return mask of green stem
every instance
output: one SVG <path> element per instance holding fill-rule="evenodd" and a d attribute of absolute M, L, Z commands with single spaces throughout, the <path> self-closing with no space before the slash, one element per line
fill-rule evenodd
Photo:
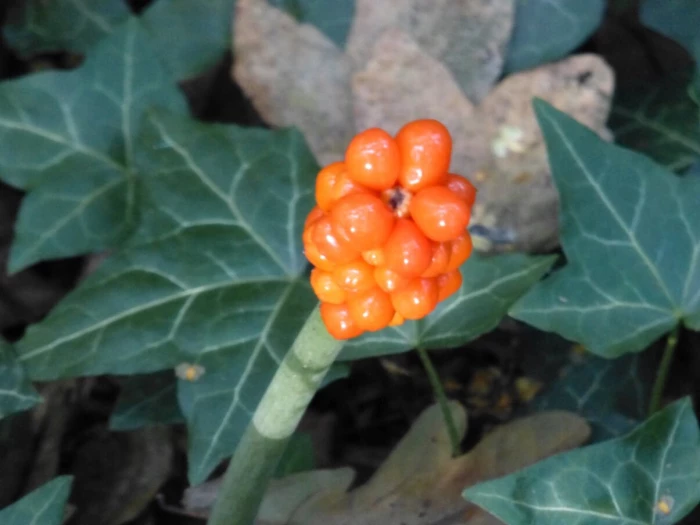
<path fill-rule="evenodd" d="M 208 521 L 208 525 L 251 525 L 254 521 L 268 483 L 272 476 L 289 439 L 333 362 L 342 348 L 342 341 L 335 340 L 328 333 L 322 321 L 318 306 L 307 320 L 290 350 L 284 358 L 256 410 L 243 436 L 229 465 Z"/>
<path fill-rule="evenodd" d="M 453 457 L 457 457 L 461 454 L 461 450 L 460 443 L 461 443 L 460 434 L 454 420 L 450 409 L 449 402 L 438 374 L 433 365 L 428 353 L 425 349 L 418 347 L 417 351 L 442 412 L 444 421 L 447 429 L 451 444 Z"/>
<path fill-rule="evenodd" d="M 670 368 L 672 363 L 675 350 L 678 342 L 679 332 L 679 326 L 676 326 L 673 330 L 667 337 L 666 343 L 663 354 L 652 390 L 649 411 L 649 416 L 658 411 L 661 405 L 662 397 Z"/>

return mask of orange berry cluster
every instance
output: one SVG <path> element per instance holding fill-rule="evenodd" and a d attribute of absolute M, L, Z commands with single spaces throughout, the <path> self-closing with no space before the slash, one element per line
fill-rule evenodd
<path fill-rule="evenodd" d="M 335 162 L 322 169 L 317 176 L 315 194 L 317 206 L 307 216 L 303 236 L 305 255 L 312 264 L 311 285 L 321 303 L 321 316 L 330 334 L 338 339 L 349 339 L 363 333 L 401 324 L 407 319 L 420 319 L 429 314 L 437 304 L 458 290 L 463 280 L 459 268 L 470 255 L 473 246 L 467 229 L 476 190 L 468 180 L 458 175 L 448 173 L 452 144 L 448 130 L 436 120 L 418 120 L 405 125 L 395 137 L 378 128 L 369 129 L 357 135 L 348 146 L 344 162 Z"/>

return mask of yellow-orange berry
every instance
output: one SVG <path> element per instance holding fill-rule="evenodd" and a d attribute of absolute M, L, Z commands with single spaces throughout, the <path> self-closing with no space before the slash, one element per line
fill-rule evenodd
<path fill-rule="evenodd" d="M 350 314 L 359 327 L 364 330 L 373 331 L 379 330 L 387 326 L 394 316 L 395 311 L 389 294 L 376 287 L 369 290 L 355 294 L 350 294 L 347 302 Z"/>
<path fill-rule="evenodd" d="M 463 281 L 461 273 L 458 269 L 453 271 L 439 275 L 436 279 L 439 293 L 438 296 L 438 301 L 443 301 L 456 292 L 461 286 Z"/>
<path fill-rule="evenodd" d="M 392 304 L 398 313 L 406 319 L 418 320 L 424 317 L 434 310 L 438 302 L 438 295 L 439 293 L 436 279 L 416 278 L 404 288 L 391 294 L 391 300 Z"/>
<path fill-rule="evenodd" d="M 456 174 L 448 174 L 445 186 L 449 189 L 465 202 L 470 209 L 475 202 L 477 190 L 473 184 L 466 178 Z"/>
<path fill-rule="evenodd" d="M 338 232 L 334 231 L 330 217 L 326 215 L 318 219 L 311 227 L 311 239 L 318 249 L 318 251 L 330 261 L 337 264 L 341 264 L 349 262 L 359 257 L 359 250 L 355 249 L 350 243 L 338 235 Z"/>
<path fill-rule="evenodd" d="M 401 168 L 399 174 L 399 182 L 404 188 L 414 191 L 441 183 L 445 181 L 449 167 L 452 147 L 452 142 L 449 132 L 445 126 L 436 120 L 426 119 L 411 122 L 405 125 L 397 134 L 396 139 L 401 155 Z"/>
<path fill-rule="evenodd" d="M 400 156 L 398 147 L 395 140 L 386 132 L 378 128 L 372 128 L 362 132 L 354 137 L 347 148 L 345 156 L 345 162 L 350 178 L 359 184 L 375 190 L 382 190 L 390 188 L 396 183 L 399 173 Z"/>
<path fill-rule="evenodd" d="M 421 275 L 430 265 L 432 258 L 432 244 L 416 225 L 413 221 L 406 219 L 399 219 L 384 246 L 385 262 L 386 267 L 406 277 L 416 277 Z"/>
<path fill-rule="evenodd" d="M 381 247 L 386 241 L 392 230 L 395 219 L 388 207 L 377 196 L 370 194 L 356 193 L 344 197 L 335 204 L 331 211 L 331 216 L 335 230 L 358 251 L 364 251 Z"/>
<path fill-rule="evenodd" d="M 396 291 L 407 285 L 411 280 L 411 278 L 403 276 L 392 270 L 386 267 L 375 267 L 373 276 L 376 283 L 383 291 L 390 293 Z"/>
<path fill-rule="evenodd" d="M 419 191 L 412 199 L 409 208 L 411 216 L 417 225 L 429 239 L 439 242 L 451 241 L 464 231 L 470 221 L 470 209 L 461 198 L 444 186 L 433 186 Z"/>
<path fill-rule="evenodd" d="M 341 162 L 335 162 L 322 169 L 317 176 L 315 196 L 319 208 L 327 212 L 338 200 L 347 195 L 354 193 L 360 193 L 369 191 L 368 189 L 352 180 L 348 175 L 345 163 Z"/>
<path fill-rule="evenodd" d="M 334 280 L 332 276 L 329 272 L 315 268 L 311 271 L 310 280 L 311 286 L 320 301 L 335 304 L 341 304 L 345 302 L 347 298 L 347 293 Z"/>
<path fill-rule="evenodd" d="M 374 276 L 373 274 L 374 268 L 360 258 L 356 260 L 336 267 L 332 275 L 334 282 L 344 290 L 348 292 L 361 292 L 369 289 L 375 286 Z"/>
<path fill-rule="evenodd" d="M 450 258 L 446 269 L 444 270 L 447 272 L 458 269 L 470 256 L 473 248 L 471 236 L 466 230 L 461 235 L 454 240 L 450 242 Z"/>
<path fill-rule="evenodd" d="M 329 333 L 335 338 L 341 340 L 349 339 L 361 335 L 363 331 L 352 318 L 347 304 L 336 305 L 329 303 L 321 303 L 320 308 L 320 315 Z"/>

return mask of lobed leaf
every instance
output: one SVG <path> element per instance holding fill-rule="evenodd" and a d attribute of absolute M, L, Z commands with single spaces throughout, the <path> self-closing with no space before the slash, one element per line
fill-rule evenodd
<path fill-rule="evenodd" d="M 480 506 L 509 525 L 565 523 L 645 525 L 677 522 L 700 501 L 700 437 L 690 401 L 686 398 L 671 405 L 656 414 L 627 436 L 559 455 L 541 462 L 514 474 L 487 482 L 465 490 L 464 497 Z"/>
<path fill-rule="evenodd" d="M 504 71 L 510 73 L 532 68 L 564 57 L 586 40 L 600 25 L 606 8 L 606 0 L 589 0 L 585 2 L 578 0 L 560 0 L 554 3 L 549 0 L 520 0 L 516 5 L 515 22 L 504 65 Z M 543 34 L 548 35 L 544 39 Z"/>
<path fill-rule="evenodd" d="M 317 301 L 304 277 L 307 264 L 302 252 L 301 239 L 304 217 L 312 205 L 313 180 L 318 169 L 300 134 L 292 130 L 268 131 L 199 123 L 172 113 L 156 110 L 145 120 L 136 156 L 143 178 L 141 191 L 143 211 L 140 229 L 131 237 L 129 245 L 108 259 L 40 323 L 30 328 L 17 346 L 32 378 L 47 379 L 80 375 L 145 373 L 190 363 L 202 368 L 201 377 L 178 381 L 178 399 L 190 429 L 190 475 L 193 483 L 201 482 L 218 463 L 235 449 L 237 441 L 281 360 Z"/>
<path fill-rule="evenodd" d="M 14 352 L 9 344 L 0 339 L 0 419 L 1 419 L 13 413 L 30 408 L 42 400 L 41 398 L 26 377 L 23 367 L 16 359 Z"/>
<path fill-rule="evenodd" d="M 137 127 L 146 108 L 155 104 L 184 112 L 186 107 L 184 98 L 158 60 L 149 37 L 138 20 L 131 18 L 97 46 L 80 69 L 69 72 L 46 72 L 0 83 L 0 176 L 5 182 L 28 191 L 17 220 L 9 264 L 10 271 L 14 272 L 42 259 L 66 257 L 109 248 L 124 238 L 134 228 L 138 213 L 136 173 L 134 163 Z"/>
<path fill-rule="evenodd" d="M 61 476 L 44 485 L 7 508 L 0 510 L 0 522 L 4 525 L 60 525 L 64 519 L 64 508 L 70 492 L 72 481 L 71 476 Z"/>
<path fill-rule="evenodd" d="M 127 3 L 122 0 L 53 0 L 49 2 L 42 0 L 28 0 L 11 9 L 8 23 L 4 28 L 4 34 L 10 46 L 24 58 L 41 53 L 69 50 L 77 52 L 87 52 L 100 40 L 112 34 L 117 26 L 129 17 L 130 12 Z"/>
<path fill-rule="evenodd" d="M 687 118 L 697 111 L 697 106 L 688 93 L 688 85 L 690 81 L 688 75 L 677 75 L 661 83 L 635 90 L 620 91 L 616 92 L 610 120 L 610 125 L 618 143 L 626 147 L 637 150 L 647 155 L 670 170 L 682 172 L 695 162 L 700 154 L 700 126 L 697 119 Z"/>
<path fill-rule="evenodd" d="M 120 386 L 121 390 L 115 407 L 110 418 L 109 425 L 112 430 L 130 430 L 153 424 L 167 424 L 184 422 L 184 418 L 180 409 L 177 398 L 177 381 L 172 369 L 152 374 L 128 376 L 123 379 Z"/>
<path fill-rule="evenodd" d="M 640 351 L 681 322 L 692 329 L 700 328 L 700 211 L 696 203 L 700 192 L 700 179 L 693 177 L 677 177 L 641 155 L 605 142 L 569 117 L 541 101 L 536 101 L 535 108 L 546 140 L 555 183 L 559 191 L 561 204 L 561 240 L 568 264 L 538 285 L 512 307 L 510 314 L 540 329 L 556 332 L 564 337 L 581 343 L 593 352 L 606 357 L 615 357 L 628 352 Z"/>
<path fill-rule="evenodd" d="M 462 267 L 463 283 L 459 291 L 453 296 L 440 304 L 427 318 L 417 321 L 409 321 L 398 327 L 390 327 L 375 333 L 368 333 L 346 343 L 338 359 L 349 360 L 405 352 L 418 347 L 429 349 L 456 347 L 476 338 L 496 327 L 513 303 L 547 272 L 554 261 L 554 256 L 532 257 L 519 254 L 486 257 L 475 254 Z"/>

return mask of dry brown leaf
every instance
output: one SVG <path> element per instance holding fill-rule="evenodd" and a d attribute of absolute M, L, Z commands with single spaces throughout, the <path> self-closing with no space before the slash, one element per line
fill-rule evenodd
<path fill-rule="evenodd" d="M 614 85 L 614 76 L 608 65 L 596 55 L 580 55 L 507 77 L 487 97 L 476 112 L 493 150 L 477 174 L 472 174 L 479 187 L 479 197 L 473 211 L 472 228 L 477 225 L 475 240 L 482 241 L 478 248 L 484 251 L 506 251 L 510 250 L 541 251 L 555 247 L 558 242 L 558 196 L 551 179 L 545 144 L 532 108 L 532 99 L 539 96 L 607 139 L 612 137 L 606 126 Z"/>
<path fill-rule="evenodd" d="M 489 154 L 488 137 L 475 126 L 476 119 L 474 107 L 465 96 L 446 67 L 423 51 L 409 35 L 396 29 L 385 32 L 377 42 L 374 51 L 365 68 L 354 75 L 352 82 L 356 129 L 361 130 L 376 126 L 385 129 L 392 134 L 396 133 L 406 122 L 421 118 L 434 118 L 445 124 L 454 139 L 453 156 L 450 168 L 457 173 L 467 173 L 478 169 Z"/>
<path fill-rule="evenodd" d="M 462 491 L 473 484 L 510 473 L 556 453 L 579 446 L 589 438 L 590 430 L 585 420 L 573 414 L 558 411 L 541 413 L 506 424 L 489 433 L 471 452 L 458 458 L 451 458 L 451 447 L 439 407 L 433 406 L 424 412 L 371 479 L 362 487 L 346 492 L 352 481 L 352 471 L 345 469 L 306 472 L 273 482 L 266 495 L 256 525 L 271 525 L 417 525 L 500 524 L 496 519 L 462 498 Z M 462 436 L 466 430 L 466 416 L 462 407 L 453 401 L 451 409 Z M 189 500 L 203 501 L 195 495 L 199 488 L 189 490 Z M 214 498 L 209 486 L 209 502 Z"/>
<path fill-rule="evenodd" d="M 296 22 L 291 16 L 269 5 L 266 0 L 239 0 L 236 8 L 234 34 L 234 58 L 233 75 L 262 117 L 270 124 L 276 126 L 296 126 L 301 130 L 320 164 L 325 164 L 342 158 L 346 146 L 353 136 L 349 62 L 342 51 L 313 26 Z"/>
<path fill-rule="evenodd" d="M 346 48 L 356 70 L 362 68 L 372 54 L 374 44 L 388 29 L 395 28 L 404 32 L 414 39 L 427 54 L 440 61 L 451 71 L 462 90 L 473 101 L 478 102 L 486 95 L 501 73 L 506 51 L 513 25 L 515 0 L 410 0 L 357 0 L 355 13 Z M 432 82 L 431 77 L 424 77 L 424 81 Z"/>

